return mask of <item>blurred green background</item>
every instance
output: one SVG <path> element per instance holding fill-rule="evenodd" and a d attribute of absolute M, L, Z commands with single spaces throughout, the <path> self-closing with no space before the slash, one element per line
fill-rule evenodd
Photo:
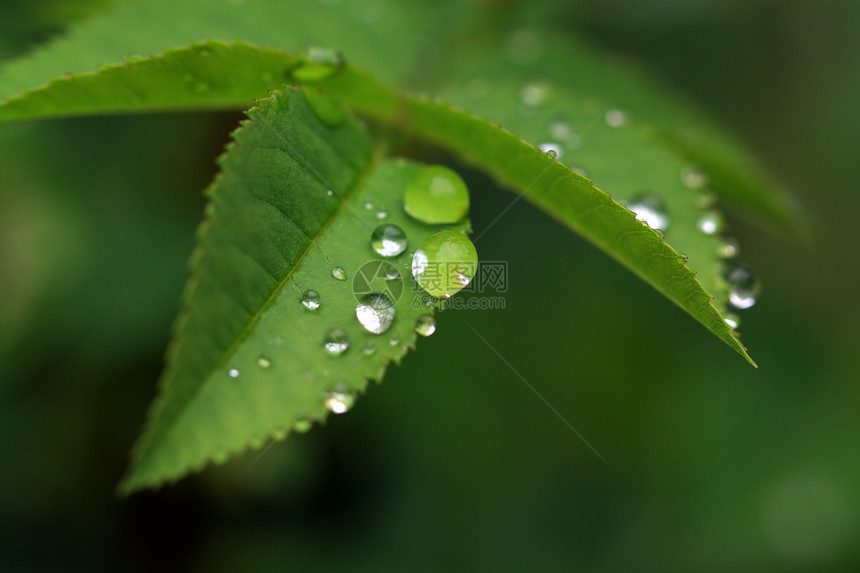
<path fill-rule="evenodd" d="M 0 125 L 0 570 L 336 570 L 843 571 L 860 569 L 860 386 L 857 225 L 860 131 L 860 3 L 854 1 L 750 0 L 606 0 L 578 3 L 564 11 L 568 27 L 684 91 L 745 140 L 771 171 L 807 204 L 816 224 L 810 241 L 784 238 L 732 216 L 731 232 L 741 240 L 742 260 L 755 268 L 766 287 L 757 305 L 742 314 L 742 337 L 761 367 L 755 371 L 711 334 L 613 261 L 522 201 L 476 245 L 483 260 L 509 260 L 510 286 L 504 310 L 449 311 L 439 316 L 439 329 L 351 411 L 310 432 L 163 489 L 119 500 L 113 493 L 154 391 L 203 205 L 201 193 L 240 114 L 195 114 L 62 120 Z M 52 35 L 97 2 L 47 2 L 0 6 L 0 56 L 9 57 Z M 481 231 L 511 198 L 472 172 L 474 227 Z M 609 460 L 605 466 L 465 325 L 472 325 Z"/>

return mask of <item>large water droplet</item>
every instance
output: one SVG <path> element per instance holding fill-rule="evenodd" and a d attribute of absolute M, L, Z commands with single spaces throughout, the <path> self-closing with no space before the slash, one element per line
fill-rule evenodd
<path fill-rule="evenodd" d="M 380 293 L 371 293 L 362 296 L 356 308 L 356 316 L 360 324 L 368 331 L 377 335 L 384 333 L 390 328 L 394 320 L 396 312 L 393 302 L 386 296 Z"/>
<path fill-rule="evenodd" d="M 240 371 L 237 369 L 233 368 L 228 371 L 228 375 L 232 378 L 238 378 L 240 375 Z"/>
<path fill-rule="evenodd" d="M 459 175 L 452 170 L 442 166 L 429 166 L 423 168 L 412 177 L 406 187 L 404 194 L 404 208 L 409 215 L 423 222 L 432 224 L 453 223 L 458 221 L 465 217 L 469 208 L 469 194 L 465 183 Z"/>
<path fill-rule="evenodd" d="M 627 119 L 626 115 L 623 111 L 616 109 L 611 109 L 606 112 L 604 117 L 606 124 L 612 127 L 620 127 L 626 124 Z"/>
<path fill-rule="evenodd" d="M 563 149 L 559 144 L 551 142 L 539 144 L 539 148 L 550 157 L 554 159 L 560 159 L 563 154 Z"/>
<path fill-rule="evenodd" d="M 346 273 L 343 268 L 339 267 L 336 267 L 332 269 L 332 275 L 335 279 L 343 281 L 346 280 Z"/>
<path fill-rule="evenodd" d="M 405 233 L 399 226 L 391 224 L 384 224 L 376 228 L 372 234 L 370 244 L 374 251 L 383 256 L 390 257 L 396 256 L 402 253 L 406 248 L 408 244 L 407 238 Z"/>
<path fill-rule="evenodd" d="M 760 285 L 751 270 L 746 267 L 738 265 L 727 268 L 724 277 L 729 286 L 729 301 L 734 308 L 741 309 L 746 309 L 751 307 L 756 303 L 756 298 L 760 291 Z"/>
<path fill-rule="evenodd" d="M 260 368 L 267 369 L 271 367 L 272 363 L 271 359 L 267 354 L 263 353 L 257 358 L 257 363 Z"/>
<path fill-rule="evenodd" d="M 462 233 L 451 231 L 442 231 L 427 238 L 413 256 L 412 267 L 413 276 L 420 286 L 431 296 L 446 299 L 467 286 L 477 271 L 478 259 L 476 250 L 471 241 Z"/>
<path fill-rule="evenodd" d="M 415 328 L 416 333 L 422 336 L 427 337 L 431 336 L 436 330 L 436 323 L 435 318 L 431 315 L 423 315 L 417 320 Z"/>
<path fill-rule="evenodd" d="M 713 235 L 721 231 L 724 225 L 722 217 L 720 213 L 716 211 L 710 211 L 703 214 L 697 221 L 697 228 L 703 233 L 707 235 Z"/>
<path fill-rule="evenodd" d="M 659 197 L 652 195 L 643 195 L 635 199 L 625 206 L 629 209 L 634 212 L 637 219 L 645 223 L 653 229 L 667 230 L 670 224 L 670 218 L 664 202 Z"/>
<path fill-rule="evenodd" d="M 337 389 L 325 394 L 324 403 L 326 408 L 331 412 L 335 414 L 342 414 L 347 412 L 353 405 L 356 397 L 343 385 L 339 385 Z"/>
<path fill-rule="evenodd" d="M 313 290 L 306 290 L 301 297 L 301 302 L 304 307 L 309 310 L 313 311 L 318 310 L 321 304 L 321 300 L 320 296 L 318 292 Z"/>
<path fill-rule="evenodd" d="M 347 333 L 342 329 L 338 328 L 334 328 L 327 333 L 324 339 L 324 347 L 326 351 L 333 355 L 341 355 L 348 349 L 349 345 Z"/>
<path fill-rule="evenodd" d="M 317 46 L 312 46 L 307 48 L 300 58 L 298 63 L 291 71 L 293 78 L 300 82 L 310 82 L 323 80 L 333 75 L 341 69 L 345 63 L 343 56 L 339 50 L 333 48 Z"/>

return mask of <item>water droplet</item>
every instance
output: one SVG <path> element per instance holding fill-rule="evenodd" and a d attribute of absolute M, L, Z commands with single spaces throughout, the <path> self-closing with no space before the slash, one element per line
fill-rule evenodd
<path fill-rule="evenodd" d="M 563 154 L 563 150 L 559 144 L 550 142 L 540 144 L 539 148 L 550 157 L 554 159 L 560 159 Z"/>
<path fill-rule="evenodd" d="M 330 77 L 340 70 L 345 65 L 345 61 L 340 51 L 334 48 L 315 46 L 308 47 L 300 58 L 295 68 L 291 69 L 292 77 L 300 82 L 310 82 L 319 81 Z"/>
<path fill-rule="evenodd" d="M 417 320 L 415 328 L 416 333 L 422 336 L 427 337 L 431 336 L 436 330 L 436 325 L 435 318 L 431 315 L 423 315 Z"/>
<path fill-rule="evenodd" d="M 312 427 L 312 422 L 310 419 L 303 417 L 299 417 L 293 424 L 293 430 L 298 433 L 307 433 Z"/>
<path fill-rule="evenodd" d="M 366 202 L 365 205 L 364 204 L 366 210 L 372 210 L 373 208 L 373 204 L 369 202 Z"/>
<path fill-rule="evenodd" d="M 756 302 L 756 297 L 760 291 L 760 286 L 751 270 L 746 267 L 739 265 L 735 265 L 726 270 L 724 277 L 729 286 L 729 301 L 734 308 L 741 309 L 746 309 L 752 307 Z"/>
<path fill-rule="evenodd" d="M 681 172 L 681 180 L 684 185 L 692 189 L 698 189 L 702 188 L 708 184 L 709 178 L 702 168 L 698 166 L 693 166 L 685 169 Z"/>
<path fill-rule="evenodd" d="M 412 265 L 412 276 L 428 294 L 435 297 L 446 299 L 465 287 L 469 284 L 477 271 L 478 259 L 474 245 L 464 234 L 453 231 L 442 231 L 427 238 L 413 256 Z"/>
<path fill-rule="evenodd" d="M 405 232 L 398 226 L 391 224 L 387 224 L 377 227 L 372 234 L 370 244 L 374 251 L 383 256 L 390 257 L 396 256 L 402 253 L 406 248 L 408 244 L 407 238 Z"/>
<path fill-rule="evenodd" d="M 557 121 L 550 124 L 548 130 L 550 136 L 555 139 L 563 143 L 570 148 L 578 148 L 581 144 L 581 137 L 573 131 L 569 125 L 561 121 Z"/>
<path fill-rule="evenodd" d="M 272 430 L 272 437 L 274 441 L 282 441 L 286 438 L 288 433 L 286 428 L 280 428 Z"/>
<path fill-rule="evenodd" d="M 386 280 L 396 280 L 400 279 L 400 273 L 398 269 L 392 265 L 389 265 L 384 271 L 385 276 Z"/>
<path fill-rule="evenodd" d="M 393 335 L 389 340 L 389 344 L 392 346 L 396 346 L 400 343 L 400 339 L 398 335 Z"/>
<path fill-rule="evenodd" d="M 532 111 L 537 108 L 543 105 L 548 97 L 549 93 L 549 87 L 548 83 L 538 82 L 526 84 L 520 92 L 520 98 L 521 104 L 527 108 L 532 108 Z"/>
<path fill-rule="evenodd" d="M 324 339 L 324 347 L 326 351 L 333 355 L 341 355 L 348 349 L 349 345 L 347 333 L 342 329 L 338 328 L 334 328 L 327 333 Z"/>
<path fill-rule="evenodd" d="M 421 169 L 412 177 L 406 187 L 404 194 L 404 209 L 411 216 L 423 222 L 432 224 L 453 223 L 458 221 L 465 217 L 469 209 L 469 194 L 465 183 L 459 175 L 452 170 L 442 166 L 429 166 Z"/>
<path fill-rule="evenodd" d="M 635 199 L 625 206 L 635 213 L 637 219 L 645 223 L 653 229 L 667 230 L 670 224 L 670 218 L 664 202 L 659 197 L 651 195 L 644 195 Z"/>
<path fill-rule="evenodd" d="M 346 390 L 345 386 L 339 385 L 339 389 L 325 394 L 324 404 L 327 409 L 334 414 L 341 414 L 345 413 L 353 406 L 355 399 L 354 395 Z"/>
<path fill-rule="evenodd" d="M 740 319 L 738 315 L 734 313 L 729 312 L 729 313 L 724 314 L 724 322 L 728 325 L 733 329 L 737 329 L 740 324 Z"/>
<path fill-rule="evenodd" d="M 723 220 L 721 214 L 716 211 L 710 211 L 703 214 L 697 221 L 697 228 L 703 233 L 707 235 L 714 235 L 723 229 Z"/>
<path fill-rule="evenodd" d="M 332 128 L 338 127 L 346 121 L 347 115 L 343 107 L 333 99 L 315 89 L 304 86 L 300 89 L 306 102 L 311 109 L 323 125 Z"/>
<path fill-rule="evenodd" d="M 267 354 L 263 353 L 258 357 L 257 362 L 258 366 L 264 369 L 267 369 L 271 367 L 272 363 L 270 358 Z"/>
<path fill-rule="evenodd" d="M 370 293 L 361 297 L 359 303 L 356 307 L 356 316 L 359 322 L 367 331 L 377 335 L 384 333 L 390 328 L 394 320 L 396 312 L 393 302 L 386 296 L 380 293 Z"/>
<path fill-rule="evenodd" d="M 346 280 L 346 273 L 343 268 L 339 267 L 336 267 L 332 269 L 332 275 L 335 279 L 343 281 Z"/>
<path fill-rule="evenodd" d="M 385 219 L 387 216 L 387 212 L 383 211 L 380 211 L 376 213 L 376 217 L 379 219 Z"/>
<path fill-rule="evenodd" d="M 604 118 L 607 125 L 611 127 L 619 127 L 624 126 L 627 120 L 626 115 L 623 111 L 616 109 L 611 109 L 606 112 Z"/>
<path fill-rule="evenodd" d="M 238 378 L 240 375 L 240 371 L 237 369 L 233 368 L 228 371 L 228 375 L 232 378 Z"/>
<path fill-rule="evenodd" d="M 732 258 L 737 256 L 739 252 L 739 244 L 734 238 L 728 237 L 724 237 L 722 242 L 718 248 L 718 256 L 725 258 Z"/>
<path fill-rule="evenodd" d="M 363 349 L 363 354 L 370 356 L 376 353 L 376 347 L 375 343 L 371 341 L 367 343 Z"/>
<path fill-rule="evenodd" d="M 313 290 L 306 290 L 301 297 L 301 303 L 306 309 L 314 311 L 320 308 L 321 300 L 319 293 Z"/>
<path fill-rule="evenodd" d="M 326 191 L 327 196 L 333 196 L 334 191 L 330 189 Z"/>

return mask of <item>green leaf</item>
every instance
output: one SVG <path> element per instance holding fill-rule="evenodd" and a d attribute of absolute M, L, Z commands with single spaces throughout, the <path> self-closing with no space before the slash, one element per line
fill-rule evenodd
<path fill-rule="evenodd" d="M 567 122 L 572 130 L 587 131 L 582 137 L 587 144 L 560 157 L 563 162 L 571 159 L 618 199 L 629 201 L 642 192 L 656 193 L 668 203 L 673 223 L 666 231 L 675 250 L 660 242 L 660 237 L 633 219 L 629 211 L 568 169 L 558 172 L 533 147 L 476 117 L 425 98 L 406 97 L 386 87 L 350 64 L 317 85 L 359 112 L 445 146 L 516 189 L 525 190 L 524 196 L 611 254 L 675 302 L 749 360 L 747 354 L 717 310 L 725 307 L 728 291 L 721 277 L 720 238 L 697 232 L 697 223 L 702 214 L 702 193 L 682 186 L 680 174 L 688 165 L 637 124 L 613 129 L 604 123 L 605 105 L 581 100 L 577 94 L 552 85 L 546 87 L 542 102 L 525 116 L 520 113 L 523 85 L 515 74 L 492 76 L 495 67 L 485 65 L 483 78 L 458 84 L 448 92 L 453 99 L 494 118 L 504 117 L 514 129 L 521 129 L 534 144 L 542 143 L 540 133 L 556 120 Z M 277 50 L 265 50 L 239 43 L 209 42 L 108 69 L 97 75 L 84 75 L 60 81 L 57 85 L 76 83 L 81 97 L 67 99 L 68 105 L 78 102 L 77 112 L 86 113 L 109 107 L 113 111 L 130 111 L 164 107 L 163 93 L 178 94 L 174 107 L 208 105 L 229 107 L 242 104 L 242 93 L 219 83 L 218 59 L 228 62 L 245 61 L 248 79 L 290 72 L 296 60 Z M 213 62 L 207 81 L 211 81 L 212 91 L 201 93 L 188 87 L 182 71 L 195 65 L 195 59 Z M 582 209 L 605 208 L 614 213 L 613 218 L 594 224 L 581 221 Z M 21 99 L 22 106 L 29 101 L 37 110 L 49 108 L 51 104 L 41 105 L 35 96 Z M 135 85 L 135 90 L 90 88 L 101 83 L 118 86 Z M 672 265 L 690 256 L 695 273 L 685 266 L 681 271 Z M 159 85 L 159 90 L 146 89 L 147 81 Z M 252 62 L 260 63 L 260 69 L 250 70 Z M 589 198 L 580 203 L 579 195 Z"/>
<path fill-rule="evenodd" d="M 389 331 L 377 336 L 364 329 L 357 320 L 354 288 L 365 289 L 360 270 L 367 261 L 374 269 L 382 259 L 370 247 L 372 232 L 381 223 L 394 223 L 404 230 L 413 248 L 440 229 L 468 230 L 466 221 L 453 226 L 426 225 L 411 219 L 402 210 L 402 194 L 408 182 L 421 168 L 404 160 L 385 160 L 373 152 L 366 134 L 356 122 L 343 113 L 335 122 L 328 112 L 320 119 L 314 109 L 323 109 L 318 92 L 278 91 L 253 108 L 220 162 L 222 171 L 208 191 L 211 201 L 199 233 L 199 247 L 192 259 L 193 274 L 185 295 L 186 308 L 177 323 L 176 336 L 168 353 L 168 364 L 144 434 L 134 449 L 132 465 L 120 488 L 125 492 L 169 482 L 212 461 L 220 462 L 248 447 L 259 448 L 270 438 L 282 439 L 289 429 L 305 429 L 309 422 L 324 420 L 326 392 L 344 392 L 343 402 L 365 390 L 368 380 L 381 380 L 389 361 L 397 362 L 416 341 L 415 326 L 420 317 L 432 314 L 411 279 L 409 251 L 387 259 L 404 279 L 405 289 L 395 306 L 396 317 Z M 343 329 L 350 348 L 336 357 L 323 347 L 330 330 Z M 320 307 L 311 311 L 302 304 L 302 294 L 309 289 L 318 292 Z M 337 280 L 332 270 L 343 268 L 346 280 Z"/>

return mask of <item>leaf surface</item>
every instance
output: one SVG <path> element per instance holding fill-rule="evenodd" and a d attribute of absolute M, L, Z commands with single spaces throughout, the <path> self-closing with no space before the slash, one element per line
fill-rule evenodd
<path fill-rule="evenodd" d="M 385 259 L 397 268 L 403 287 L 392 328 L 379 336 L 370 333 L 357 322 L 354 291 L 367 292 L 363 278 L 383 260 L 370 246 L 371 233 L 381 223 L 394 223 L 404 230 L 413 249 L 430 235 L 442 229 L 467 230 L 468 223 L 446 226 L 422 224 L 404 215 L 401 200 L 406 183 L 420 166 L 403 160 L 385 160 L 373 152 L 363 128 L 315 92 L 292 89 L 274 94 L 253 108 L 220 162 L 222 171 L 208 191 L 211 200 L 192 261 L 193 274 L 184 297 L 186 308 L 178 321 L 165 373 L 144 434 L 134 449 L 132 465 L 120 488 L 125 492 L 157 486 L 250 447 L 259 448 L 270 438 L 282 439 L 289 429 L 326 418 L 324 402 L 328 392 L 361 393 L 370 379 L 380 381 L 389 362 L 399 360 L 416 339 L 414 328 L 419 317 L 431 313 L 410 278 L 411 251 Z M 323 345 L 331 329 L 345 330 L 349 349 L 334 356 Z M 311 311 L 300 301 L 308 289 L 319 293 L 320 307 Z M 344 269 L 346 281 L 333 277 L 334 268 Z"/>

